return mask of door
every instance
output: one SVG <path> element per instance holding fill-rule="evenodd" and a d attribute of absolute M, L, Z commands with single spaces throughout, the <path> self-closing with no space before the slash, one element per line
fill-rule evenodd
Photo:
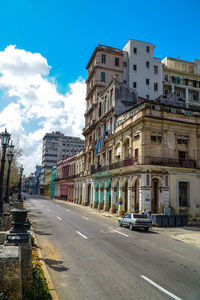
<path fill-rule="evenodd" d="M 156 178 L 152 180 L 152 194 L 151 207 L 151 211 L 155 213 L 159 212 L 158 211 L 158 206 L 159 200 L 158 196 L 159 188 L 159 183 L 158 178 L 157 180 Z"/>

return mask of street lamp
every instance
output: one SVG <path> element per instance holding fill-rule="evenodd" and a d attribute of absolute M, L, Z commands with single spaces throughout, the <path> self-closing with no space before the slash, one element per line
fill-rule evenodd
<path fill-rule="evenodd" d="M 18 200 L 21 201 L 21 184 L 23 169 L 24 171 L 23 165 L 21 165 L 20 170 L 20 177 L 18 191 Z"/>
<path fill-rule="evenodd" d="M 7 156 L 8 160 L 8 171 L 7 175 L 6 190 L 4 200 L 5 203 L 9 203 L 9 184 L 10 170 L 11 164 L 14 154 L 13 155 L 14 145 L 12 145 L 12 140 L 11 143 L 8 147 L 8 152 Z"/>
<path fill-rule="evenodd" d="M 8 133 L 6 129 L 5 128 L 5 132 L 2 132 L 1 135 L 2 154 L 1 163 L 0 181 L 0 214 L 2 217 L 3 213 L 3 196 L 2 198 L 3 192 L 3 184 L 4 168 L 5 161 L 6 149 L 8 146 L 10 138 L 11 135 Z"/>

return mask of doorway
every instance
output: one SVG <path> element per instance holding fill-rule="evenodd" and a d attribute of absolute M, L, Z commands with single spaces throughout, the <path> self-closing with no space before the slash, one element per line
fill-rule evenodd
<path fill-rule="evenodd" d="M 156 178 L 155 177 L 152 181 L 152 190 L 151 205 L 151 210 L 153 213 L 157 213 L 158 212 L 159 196 L 159 180 Z"/>

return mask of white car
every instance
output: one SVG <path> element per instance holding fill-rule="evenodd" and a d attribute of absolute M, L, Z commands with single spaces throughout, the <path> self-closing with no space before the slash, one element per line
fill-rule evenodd
<path fill-rule="evenodd" d="M 133 213 L 128 213 L 130 214 L 126 214 L 122 217 L 118 219 L 118 222 L 119 226 L 125 226 L 130 228 L 130 230 L 133 230 L 135 228 L 142 228 L 146 231 L 147 231 L 152 227 L 152 223 L 145 215 L 141 214 Z"/>

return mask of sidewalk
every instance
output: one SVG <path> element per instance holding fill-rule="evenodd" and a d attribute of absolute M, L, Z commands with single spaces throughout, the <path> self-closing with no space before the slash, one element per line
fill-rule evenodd
<path fill-rule="evenodd" d="M 174 239 L 185 242 L 186 243 L 192 244 L 198 247 L 200 247 L 200 227 L 196 226 L 185 226 L 183 227 L 153 227 L 153 231 L 155 231 L 159 233 L 163 233 L 168 235 Z M 89 206 L 85 206 L 73 203 L 74 202 L 69 202 L 61 200 L 54 199 L 53 201 L 55 201 L 65 203 L 74 206 L 78 207 L 84 210 L 87 210 L 88 213 L 99 215 L 111 218 L 117 221 L 119 219 L 118 218 L 117 214 L 109 213 L 111 212 L 90 208 Z"/>

